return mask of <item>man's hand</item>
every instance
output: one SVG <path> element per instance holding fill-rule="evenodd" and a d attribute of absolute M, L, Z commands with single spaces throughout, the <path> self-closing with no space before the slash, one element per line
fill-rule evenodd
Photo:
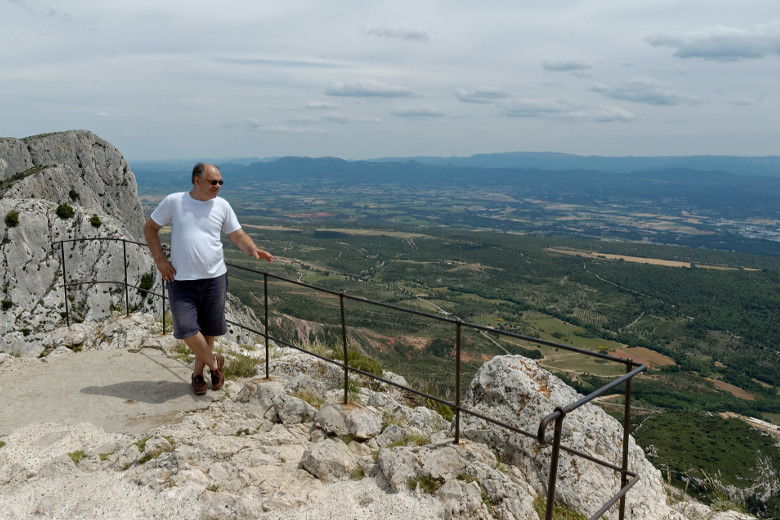
<path fill-rule="evenodd" d="M 228 237 L 240 250 L 258 260 L 266 260 L 270 263 L 273 262 L 274 258 L 271 254 L 257 247 L 249 235 L 241 229 L 239 229 L 227 235 Z"/>
<path fill-rule="evenodd" d="M 262 260 L 266 260 L 270 263 L 273 262 L 274 258 L 272 254 L 271 254 L 266 251 L 260 249 L 256 249 L 252 254 L 252 255 L 255 259 Z"/>
<path fill-rule="evenodd" d="M 165 258 L 159 260 L 155 260 L 155 264 L 158 270 L 161 274 L 164 281 L 170 282 L 174 281 L 174 276 L 176 273 L 175 269 L 170 262 L 170 261 Z"/>
<path fill-rule="evenodd" d="M 159 236 L 160 227 L 150 216 L 147 220 L 144 226 L 144 233 L 146 241 L 158 270 L 161 274 L 164 281 L 168 282 L 172 282 L 176 273 L 175 269 L 170 262 L 165 256 L 162 247 Z"/>

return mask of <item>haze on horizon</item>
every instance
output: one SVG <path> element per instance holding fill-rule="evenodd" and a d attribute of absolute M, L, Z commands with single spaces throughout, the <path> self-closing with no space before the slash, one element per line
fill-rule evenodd
<path fill-rule="evenodd" d="M 515 151 L 544 151 L 604 156 L 739 155 L 778 155 L 780 99 L 780 3 L 752 0 L 679 2 L 663 0 L 620 2 L 574 0 L 550 3 L 504 0 L 479 3 L 454 0 L 380 2 L 295 0 L 272 3 L 241 0 L 172 2 L 116 0 L 110 2 L 31 0 L 0 0 L 0 66 L 0 137 L 18 137 L 71 129 L 88 129 L 115 144 L 128 160 L 203 157 L 335 156 L 348 159 L 422 155 L 454 156 Z"/>

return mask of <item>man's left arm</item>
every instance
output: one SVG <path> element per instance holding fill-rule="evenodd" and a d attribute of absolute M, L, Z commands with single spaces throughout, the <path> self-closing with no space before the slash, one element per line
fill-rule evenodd
<path fill-rule="evenodd" d="M 273 262 L 274 258 L 271 254 L 257 247 L 250 236 L 241 229 L 239 229 L 231 233 L 227 234 L 227 237 L 243 252 L 259 260 L 266 260 L 270 263 Z"/>

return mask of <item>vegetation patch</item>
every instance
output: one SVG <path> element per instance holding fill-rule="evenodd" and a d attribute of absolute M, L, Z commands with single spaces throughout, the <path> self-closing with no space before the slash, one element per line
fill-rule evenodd
<path fill-rule="evenodd" d="M 671 484 L 710 504 L 724 501 L 723 489 L 728 486 L 744 489 L 753 488 L 756 495 L 773 480 L 766 468 L 780 468 L 780 451 L 771 436 L 764 434 L 738 418 L 723 418 L 716 414 L 688 411 L 674 411 L 651 414 L 640 420 L 634 430 L 634 436 L 638 444 L 644 449 L 653 465 L 664 470 Z M 780 500 L 774 498 L 765 504 L 751 503 L 751 514 L 761 513 L 762 517 L 780 517 Z"/>
<path fill-rule="evenodd" d="M 311 390 L 307 389 L 302 389 L 293 393 L 292 396 L 300 399 L 304 401 L 313 407 L 317 409 L 321 408 L 325 404 L 325 400 L 321 397 L 315 392 Z"/>
<path fill-rule="evenodd" d="M 413 491 L 419 486 L 421 490 L 430 494 L 435 493 L 444 484 L 444 480 L 440 478 L 434 478 L 429 475 L 420 475 L 416 477 L 409 477 L 407 480 L 407 488 Z"/>
<path fill-rule="evenodd" d="M 71 459 L 77 465 L 83 460 L 88 457 L 86 453 L 82 450 L 78 450 L 73 452 L 68 453 L 68 455 Z"/>
<path fill-rule="evenodd" d="M 68 219 L 73 217 L 75 213 L 74 209 L 70 205 L 66 203 L 61 203 L 56 209 L 55 213 L 59 218 L 64 219 Z"/>
<path fill-rule="evenodd" d="M 390 449 L 397 447 L 410 446 L 408 445 L 424 446 L 430 443 L 430 437 L 425 435 L 419 434 L 408 434 L 387 446 Z"/>
<path fill-rule="evenodd" d="M 347 354 L 348 364 L 350 368 L 354 368 L 376 376 L 381 377 L 383 373 L 382 365 L 376 360 L 354 348 L 349 348 Z M 344 362 L 344 357 L 343 350 L 335 349 L 333 351 L 334 359 Z"/>
<path fill-rule="evenodd" d="M 223 368 L 223 372 L 226 379 L 248 378 L 255 375 L 256 368 L 260 361 L 259 359 L 251 357 L 243 353 L 233 352 L 229 358 L 226 358 L 225 364 Z"/>
<path fill-rule="evenodd" d="M 6 226 L 11 227 L 16 227 L 19 223 L 19 213 L 15 210 L 10 210 L 5 216 L 5 222 Z"/>

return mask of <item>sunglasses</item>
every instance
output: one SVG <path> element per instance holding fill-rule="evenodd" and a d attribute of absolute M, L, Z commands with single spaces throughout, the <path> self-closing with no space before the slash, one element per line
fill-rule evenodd
<path fill-rule="evenodd" d="M 212 186 L 216 186 L 218 184 L 223 186 L 224 180 L 212 180 L 210 181 L 206 181 L 209 182 Z"/>

